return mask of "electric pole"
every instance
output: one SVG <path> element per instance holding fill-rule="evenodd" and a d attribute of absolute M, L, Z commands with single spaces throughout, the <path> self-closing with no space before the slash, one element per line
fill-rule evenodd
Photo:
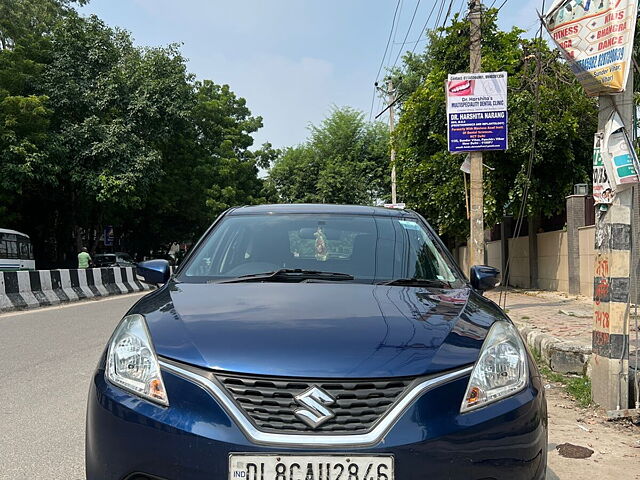
<path fill-rule="evenodd" d="M 470 265 L 485 265 L 484 216 L 483 168 L 483 152 L 470 152 L 471 171 L 470 176 L 471 187 L 470 200 L 471 205 L 470 214 Z M 482 72 L 481 61 L 481 11 L 482 7 L 481 0 L 470 0 L 470 67 L 471 73 L 478 73 Z"/>
<path fill-rule="evenodd" d="M 396 93 L 393 85 L 393 81 L 389 79 L 387 84 L 387 88 L 389 111 L 389 119 L 390 139 L 395 127 L 395 113 L 394 108 Z M 392 168 L 391 173 L 392 200 L 392 204 L 397 204 L 396 168 L 395 161 L 396 154 L 392 139 L 391 140 L 391 164 Z"/>
<path fill-rule="evenodd" d="M 629 404 L 629 384 L 628 379 L 629 365 L 628 356 L 630 325 L 630 302 L 637 302 L 637 298 L 630 298 L 632 281 L 631 277 L 636 271 L 635 265 L 632 266 L 632 251 L 633 243 L 632 220 L 638 207 L 634 203 L 634 188 L 627 188 L 617 192 L 613 203 L 606 212 L 597 212 L 596 229 L 595 285 L 594 304 L 592 379 L 592 400 L 609 411 L 624 413 Z M 618 95 L 603 95 L 599 97 L 599 132 L 603 132 L 612 112 L 619 113 L 628 132 L 633 132 L 633 114 L 634 110 L 633 91 L 634 68 L 630 67 L 628 81 L 625 92 Z"/>

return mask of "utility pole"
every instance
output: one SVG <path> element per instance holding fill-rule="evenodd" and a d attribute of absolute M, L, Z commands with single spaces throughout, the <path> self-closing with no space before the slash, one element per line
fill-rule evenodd
<path fill-rule="evenodd" d="M 483 166 L 483 157 L 482 152 L 470 152 L 471 170 L 471 187 L 470 200 L 471 204 L 470 219 L 470 265 L 484 265 L 485 261 L 484 218 Z M 478 73 L 482 72 L 481 61 L 481 13 L 482 5 L 481 0 L 470 0 L 470 34 L 471 38 L 470 59 L 470 67 L 471 73 Z"/>
<path fill-rule="evenodd" d="M 390 134 L 392 135 L 395 128 L 395 108 L 394 106 L 396 97 L 396 93 L 393 85 L 393 81 L 389 78 L 387 88 L 389 111 L 389 124 Z M 397 204 L 396 167 L 395 162 L 396 152 L 392 139 L 391 142 L 391 163 L 392 167 L 391 174 L 392 200 L 392 204 Z"/>
<path fill-rule="evenodd" d="M 618 412 L 624 417 L 624 410 L 629 407 L 628 361 L 630 321 L 631 274 L 635 273 L 632 267 L 632 218 L 638 206 L 634 204 L 634 188 L 627 188 L 617 192 L 613 203 L 606 212 L 596 212 L 596 242 L 593 341 L 592 399 L 608 411 Z M 599 97 L 598 130 L 603 133 L 606 124 L 614 110 L 619 113 L 629 134 L 633 131 L 633 81 L 634 73 L 631 67 L 625 92 L 618 95 L 604 95 Z"/>

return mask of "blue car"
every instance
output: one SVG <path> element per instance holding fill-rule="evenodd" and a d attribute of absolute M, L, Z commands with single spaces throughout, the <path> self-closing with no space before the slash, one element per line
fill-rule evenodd
<path fill-rule="evenodd" d="M 138 264 L 139 276 L 162 286 L 136 303 L 116 328 L 92 378 L 87 411 L 86 458 L 87 480 L 385 480 L 479 479 L 532 480 L 545 478 L 547 447 L 546 401 L 540 375 L 512 321 L 482 293 L 498 285 L 500 272 L 490 267 L 473 267 L 468 282 L 428 223 L 415 212 L 380 208 L 324 205 L 283 205 L 234 208 L 219 217 L 171 277 L 167 261 L 155 260 Z"/>

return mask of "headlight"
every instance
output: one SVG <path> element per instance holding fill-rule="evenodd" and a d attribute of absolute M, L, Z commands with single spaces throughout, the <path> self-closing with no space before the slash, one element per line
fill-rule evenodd
<path fill-rule="evenodd" d="M 153 347 L 144 317 L 140 315 L 131 315 L 124 318 L 113 335 L 108 349 L 106 375 L 109 381 L 120 387 L 144 398 L 168 407 L 168 400 L 157 357 Z"/>
<path fill-rule="evenodd" d="M 480 356 L 474 367 L 461 408 L 461 414 L 487 405 L 514 394 L 524 389 L 527 383 L 528 373 L 526 350 L 519 334 L 516 329 L 509 321 L 498 321 L 491 328 L 483 345 Z"/>

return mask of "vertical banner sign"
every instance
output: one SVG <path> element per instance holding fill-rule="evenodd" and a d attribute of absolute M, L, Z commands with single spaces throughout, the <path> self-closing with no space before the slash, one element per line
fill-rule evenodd
<path fill-rule="evenodd" d="M 595 205 L 610 205 L 613 201 L 613 190 L 609 181 L 607 170 L 605 166 L 602 154 L 602 146 L 603 133 L 601 132 L 595 134 L 593 157 L 593 194 Z"/>
<path fill-rule="evenodd" d="M 463 74 L 449 75 L 446 87 L 447 99 L 448 139 L 449 151 L 453 153 L 464 153 L 477 151 L 506 150 L 508 146 L 507 76 L 506 72 Z"/>
<path fill-rule="evenodd" d="M 585 90 L 589 96 L 607 95 L 624 92 L 631 65 L 638 7 L 637 0 L 556 0 L 544 18 L 544 23 L 550 35 L 563 54 Z"/>

